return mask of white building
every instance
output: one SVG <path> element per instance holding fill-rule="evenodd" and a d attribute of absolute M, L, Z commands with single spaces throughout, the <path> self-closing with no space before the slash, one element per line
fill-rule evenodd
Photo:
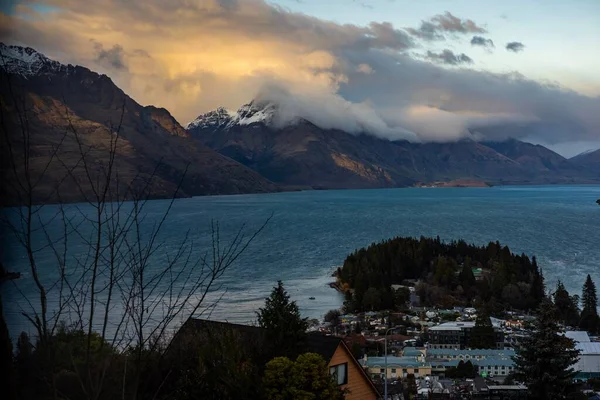
<path fill-rule="evenodd" d="M 583 379 L 594 378 L 600 378 L 600 342 L 592 342 L 586 331 L 568 331 L 564 334 L 576 342 L 576 348 L 581 352 L 577 363 L 573 368 L 579 371 L 577 378 Z"/>

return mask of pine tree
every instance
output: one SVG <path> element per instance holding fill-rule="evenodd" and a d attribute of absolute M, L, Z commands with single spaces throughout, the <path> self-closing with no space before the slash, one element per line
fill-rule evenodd
<path fill-rule="evenodd" d="M 523 339 L 515 358 L 515 378 L 527 383 L 530 399 L 564 399 L 569 393 L 573 392 L 574 388 L 572 380 L 576 373 L 572 366 L 578 361 L 579 351 L 575 349 L 575 344 L 573 340 L 563 335 L 559 324 L 556 308 L 548 299 L 544 299 L 537 311 L 536 320 L 529 335 Z"/>
<path fill-rule="evenodd" d="M 468 256 L 463 263 L 463 267 L 460 273 L 459 277 L 460 283 L 465 291 L 466 292 L 471 291 L 472 287 L 476 284 L 476 280 L 472 270 L 470 259 Z"/>
<path fill-rule="evenodd" d="M 594 334 L 598 332 L 600 328 L 600 319 L 598 315 L 597 306 L 598 302 L 597 298 L 596 287 L 589 274 L 588 274 L 583 287 L 582 298 L 582 308 L 580 324 L 580 328 Z"/>
<path fill-rule="evenodd" d="M 492 349 L 496 348 L 495 330 L 488 314 L 481 314 L 477 317 L 475 325 L 470 332 L 470 334 L 468 346 L 473 349 Z"/>
<path fill-rule="evenodd" d="M 561 281 L 559 280 L 555 291 L 553 295 L 554 304 L 557 310 L 560 321 L 569 326 L 577 326 L 579 322 L 579 312 L 575 296 L 570 296 L 568 292 Z"/>
<path fill-rule="evenodd" d="M 530 305 L 531 309 L 536 309 L 545 297 L 545 287 L 544 278 L 542 270 L 538 270 L 537 262 L 535 256 L 532 259 L 532 264 L 534 271 L 531 283 L 530 290 Z"/>
<path fill-rule="evenodd" d="M 278 349 L 278 355 L 294 357 L 300 353 L 304 343 L 308 326 L 307 319 L 301 317 L 298 306 L 295 301 L 290 301 L 290 297 L 285 290 L 282 282 L 279 280 L 277 286 L 273 288 L 272 292 L 265 302 L 265 306 L 257 312 L 259 326 L 265 329 L 270 343 L 274 348 Z"/>

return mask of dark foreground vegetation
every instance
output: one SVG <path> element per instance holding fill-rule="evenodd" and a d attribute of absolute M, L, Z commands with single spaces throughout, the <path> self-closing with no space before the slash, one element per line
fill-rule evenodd
<path fill-rule="evenodd" d="M 242 327 L 255 332 L 249 335 L 219 323 L 211 324 L 205 329 L 186 330 L 182 328 L 171 342 L 150 343 L 142 348 L 134 347 L 120 348 L 94 332 L 88 335 L 85 330 L 61 326 L 46 341 L 32 340 L 25 332 L 20 335 L 13 350 L 3 318 L 1 329 L 5 345 L 3 356 L 5 381 L 2 387 L 3 399 L 242 399 L 295 399 L 342 400 L 344 393 L 330 375 L 322 356 L 307 351 L 307 320 L 301 317 L 295 302 L 290 300 L 280 281 L 258 313 L 258 327 Z"/>

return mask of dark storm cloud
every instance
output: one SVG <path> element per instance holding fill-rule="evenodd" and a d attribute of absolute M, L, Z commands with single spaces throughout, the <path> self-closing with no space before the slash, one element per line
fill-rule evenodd
<path fill-rule="evenodd" d="M 510 51 L 517 52 L 523 51 L 525 46 L 520 42 L 510 42 L 506 44 L 506 50 Z"/>
<path fill-rule="evenodd" d="M 481 36 L 472 36 L 471 43 L 470 41 L 471 45 L 476 46 L 491 47 L 491 48 L 495 47 L 493 42 L 491 39 L 487 39 Z"/>
<path fill-rule="evenodd" d="M 478 25 L 470 19 L 462 19 L 453 15 L 448 11 L 443 14 L 440 14 L 433 17 L 428 21 L 422 21 L 420 26 L 418 29 L 408 28 L 407 31 L 414 36 L 418 37 L 425 40 L 440 40 L 445 38 L 444 33 L 458 34 L 475 33 L 487 33 L 486 29 Z"/>
<path fill-rule="evenodd" d="M 468 64 L 472 64 L 473 60 L 464 53 L 456 54 L 449 49 L 445 49 L 440 53 L 436 53 L 429 51 L 427 53 L 426 58 L 435 62 L 440 63 L 451 65 Z"/>
<path fill-rule="evenodd" d="M 119 70 L 123 70 L 127 69 L 124 59 L 125 54 L 122 46 L 118 44 L 113 45 L 110 49 L 104 49 L 103 45 L 99 42 L 93 41 L 93 46 L 96 53 L 96 60 L 102 64 L 104 64 Z"/>

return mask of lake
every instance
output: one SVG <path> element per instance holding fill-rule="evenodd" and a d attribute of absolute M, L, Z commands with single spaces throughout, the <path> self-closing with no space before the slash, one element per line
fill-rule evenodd
<path fill-rule="evenodd" d="M 262 304 L 277 280 L 282 280 L 292 298 L 297 301 L 304 316 L 319 318 L 328 310 L 342 305 L 342 297 L 328 286 L 332 271 L 343 263 L 345 256 L 356 249 L 393 236 L 439 236 L 444 240 L 461 239 L 481 245 L 496 240 L 509 246 L 512 251 L 536 256 L 551 289 L 560 278 L 571 293 L 580 293 L 586 275 L 591 274 L 596 283 L 600 285 L 600 208 L 594 201 L 600 197 L 600 186 L 510 186 L 487 188 L 414 188 L 371 190 L 314 191 L 250 195 L 200 197 L 176 200 L 162 231 L 166 240 L 176 244 L 188 229 L 197 246 L 206 248 L 209 243 L 211 219 L 219 221 L 224 238 L 230 237 L 244 223 L 250 230 L 258 228 L 272 213 L 271 221 L 236 263 L 222 278 L 223 287 L 226 291 L 210 318 L 240 323 L 255 322 L 255 312 Z M 30 330 L 18 312 L 26 304 L 19 291 L 32 300 L 36 298 L 35 289 L 30 275 L 25 270 L 22 279 L 2 284 L 2 295 L 9 328 L 13 334 L 21 329 Z M 1 260 L 8 270 L 21 271 L 26 267 L 24 255 L 13 238 L 4 232 Z M 155 200 L 147 204 L 150 219 L 158 217 L 169 201 Z M 53 258 L 49 254 L 40 265 L 41 276 L 54 273 Z M 71 247 L 71 255 L 83 254 L 87 248 L 81 244 Z M 43 210 L 48 215 L 55 214 L 56 206 L 46 206 Z"/>

